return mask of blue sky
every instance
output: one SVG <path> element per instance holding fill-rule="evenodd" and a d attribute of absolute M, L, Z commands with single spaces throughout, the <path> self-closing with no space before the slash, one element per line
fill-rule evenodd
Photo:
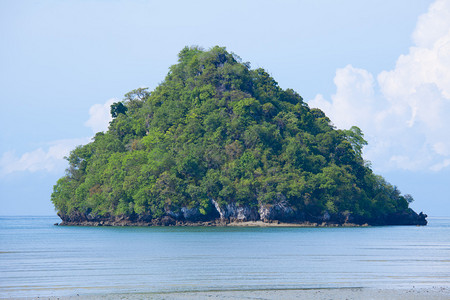
<path fill-rule="evenodd" d="M 324 110 L 338 128 L 348 128 L 352 125 L 361 126 L 369 142 L 364 156 L 372 162 L 373 169 L 401 190 L 414 196 L 413 208 L 435 216 L 450 215 L 450 134 L 448 117 L 450 110 L 450 1 L 437 0 L 321 1 L 49 1 L 14 1 L 2 0 L 0 5 L 0 102 L 3 108 L 0 137 L 0 215 L 54 215 L 50 199 L 53 184 L 63 175 L 66 164 L 63 158 L 76 145 L 88 142 L 95 132 L 106 128 L 108 120 L 108 105 L 136 87 L 155 87 L 164 79 L 169 67 L 177 61 L 177 54 L 185 45 L 199 45 L 205 48 L 220 45 L 237 54 L 254 67 L 263 67 L 276 79 L 282 88 L 292 88 L 301 94 L 310 105 Z"/>

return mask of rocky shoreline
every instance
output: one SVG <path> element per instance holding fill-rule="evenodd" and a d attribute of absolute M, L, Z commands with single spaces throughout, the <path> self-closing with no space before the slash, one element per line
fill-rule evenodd
<path fill-rule="evenodd" d="M 371 225 L 364 223 L 366 224 L 345 223 L 341 224 L 333 223 L 312 223 L 310 222 L 288 223 L 276 221 L 269 222 L 259 221 L 252 221 L 230 222 L 219 220 L 204 222 L 190 222 L 176 221 L 172 223 L 165 223 L 164 220 L 156 220 L 153 222 L 141 222 L 119 221 L 113 220 L 109 221 L 107 220 L 98 222 L 94 221 L 68 222 L 55 223 L 54 225 L 63 226 L 138 226 L 142 227 L 155 226 L 168 226 L 191 227 L 367 227 Z"/>
<path fill-rule="evenodd" d="M 85 226 L 256 226 L 261 227 L 274 226 L 321 227 L 335 227 L 344 226 L 348 227 L 367 226 L 402 225 L 427 225 L 427 215 L 422 213 L 418 214 L 411 209 L 398 213 L 368 217 L 355 216 L 346 212 L 342 212 L 333 214 L 326 211 L 322 214 L 317 216 L 308 215 L 291 207 L 285 202 L 280 202 L 273 205 L 260 205 L 259 207 L 239 206 L 232 204 L 221 206 L 212 199 L 213 209 L 205 215 L 201 214 L 198 208 L 191 208 L 183 207 L 177 212 L 167 210 L 164 216 L 155 218 L 150 215 L 140 215 L 136 214 L 124 215 L 98 215 L 91 212 L 83 213 L 76 211 L 69 214 L 57 213 L 63 222 L 54 225 Z"/>

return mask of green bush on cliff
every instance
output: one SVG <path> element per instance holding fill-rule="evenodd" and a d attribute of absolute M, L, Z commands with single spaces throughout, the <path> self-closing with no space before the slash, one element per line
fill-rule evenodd
<path fill-rule="evenodd" d="M 106 133 L 98 132 L 91 143 L 75 148 L 68 158 L 69 166 L 64 177 L 58 180 L 51 197 L 57 211 L 66 215 L 76 212 L 100 215 L 149 215 L 154 218 L 162 217 L 168 211 L 178 212 L 181 207 L 198 208 L 203 215 L 213 210 L 212 199 L 221 205 L 232 203 L 254 207 L 265 204 L 273 204 L 282 199 L 296 210 L 312 216 L 325 213 L 350 213 L 356 216 L 367 217 L 404 211 L 408 210 L 408 201 L 398 190 L 364 164 L 361 148 L 367 144 L 360 129 L 354 126 L 349 130 L 336 130 L 323 112 L 318 109 L 311 109 L 295 91 L 281 89 L 273 78 L 262 69 L 253 70 L 237 56 L 220 47 L 215 47 L 208 51 L 186 47 L 179 54 L 178 64 L 173 65 L 164 81 L 153 92 L 140 88 L 127 94 L 122 102 L 114 103 L 111 109 L 113 119 Z"/>

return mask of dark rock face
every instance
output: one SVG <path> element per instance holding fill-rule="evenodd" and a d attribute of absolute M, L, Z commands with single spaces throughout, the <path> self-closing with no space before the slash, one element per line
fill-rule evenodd
<path fill-rule="evenodd" d="M 164 216 L 161 220 L 161 224 L 162 226 L 166 226 L 175 225 L 176 224 L 176 220 L 173 218 L 169 216 Z"/>
<path fill-rule="evenodd" d="M 395 214 L 377 216 L 373 218 L 364 218 L 360 216 L 354 216 L 348 213 L 329 214 L 326 210 L 323 214 L 316 216 L 310 216 L 296 210 L 284 199 L 278 199 L 278 201 L 272 204 L 260 204 L 259 207 L 241 206 L 234 204 L 228 204 L 224 206 L 220 206 L 218 202 L 211 199 L 214 209 L 205 215 L 201 214 L 198 208 L 192 208 L 182 207 L 179 212 L 167 211 L 163 217 L 158 218 L 154 218 L 150 215 L 139 215 L 135 214 L 127 215 L 118 215 L 114 216 L 110 215 L 99 216 L 91 213 L 84 214 L 79 212 L 74 212 L 69 215 L 58 213 L 63 222 L 58 225 L 110 226 L 165 226 L 188 225 L 221 225 L 233 222 L 261 221 L 269 223 L 276 222 L 318 224 L 323 226 L 332 225 L 361 225 L 365 224 L 377 226 L 386 225 L 427 225 L 427 215 L 422 213 L 418 214 L 411 209 Z"/>
<path fill-rule="evenodd" d="M 58 212 L 58 216 L 64 221 L 60 225 L 72 225 L 95 226 L 121 226 L 130 225 L 145 226 L 151 224 L 152 220 L 153 220 L 151 215 L 139 215 L 135 214 L 129 215 L 119 215 L 115 216 L 109 215 L 100 216 L 95 214 L 89 213 L 84 214 L 79 212 L 73 212 L 72 214 L 66 215 L 59 213 Z"/>
<path fill-rule="evenodd" d="M 411 209 L 410 209 L 406 212 L 389 215 L 386 218 L 386 225 L 427 225 L 427 215 L 422 212 L 418 214 Z"/>
<path fill-rule="evenodd" d="M 398 213 L 377 216 L 372 218 L 364 218 L 352 216 L 348 216 L 349 222 L 360 224 L 366 223 L 370 225 L 378 226 L 393 225 L 419 225 L 424 226 L 428 223 L 426 219 L 427 215 L 422 213 L 418 214 L 411 209 L 409 207 L 406 211 Z"/>

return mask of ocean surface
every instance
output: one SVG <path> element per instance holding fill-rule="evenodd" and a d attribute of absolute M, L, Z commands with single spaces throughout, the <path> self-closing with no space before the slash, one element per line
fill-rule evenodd
<path fill-rule="evenodd" d="M 218 227 L 70 227 L 52 225 L 60 220 L 56 217 L 0 217 L 0 297 L 32 297 L 86 295 L 113 293 L 153 293 L 185 291 L 290 289 L 366 287 L 373 288 L 411 288 L 450 287 L 450 218 L 428 218 L 430 224 L 424 227 L 404 226 L 346 228 L 290 228 Z"/>

